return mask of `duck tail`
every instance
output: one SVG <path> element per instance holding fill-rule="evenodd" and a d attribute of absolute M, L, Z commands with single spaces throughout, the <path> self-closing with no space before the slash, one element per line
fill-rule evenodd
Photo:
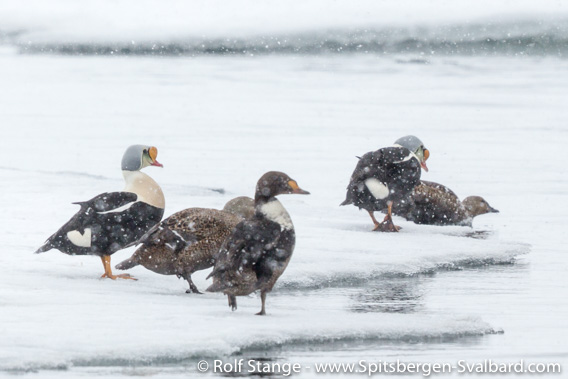
<path fill-rule="evenodd" d="M 50 250 L 54 247 L 52 247 L 50 242 L 48 241 L 45 243 L 34 252 L 34 254 L 37 254 L 45 252 Z"/>
<path fill-rule="evenodd" d="M 205 290 L 208 292 L 219 292 L 223 291 L 226 287 L 220 282 L 222 281 L 215 281 Z"/>
<path fill-rule="evenodd" d="M 347 198 L 340 204 L 339 205 L 339 206 L 343 206 L 347 205 L 352 204 L 352 201 L 348 198 Z"/>
<path fill-rule="evenodd" d="M 131 257 L 115 265 L 115 268 L 119 270 L 127 270 L 139 265 L 138 259 L 134 256 Z"/>

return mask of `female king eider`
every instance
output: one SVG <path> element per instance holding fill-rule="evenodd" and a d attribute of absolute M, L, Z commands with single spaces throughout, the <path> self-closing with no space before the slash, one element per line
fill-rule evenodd
<path fill-rule="evenodd" d="M 394 205 L 392 210 L 393 214 L 400 216 L 417 224 L 436 225 L 451 225 L 472 226 L 472 221 L 476 216 L 491 213 L 499 213 L 498 210 L 490 206 L 486 200 L 479 196 L 470 196 L 461 201 L 457 195 L 450 189 L 442 184 L 426 181 L 421 181 L 413 190 L 404 201 Z"/>
<path fill-rule="evenodd" d="M 375 226 L 374 230 L 389 232 L 397 232 L 400 228 L 394 225 L 392 218 L 392 207 L 393 203 L 403 200 L 413 189 L 419 183 L 421 174 L 421 167 L 427 171 L 426 161 L 429 156 L 429 152 L 418 138 L 414 136 L 406 136 L 398 139 L 392 147 L 386 147 L 373 152 L 367 153 L 361 157 L 351 177 L 347 190 L 346 199 L 341 205 L 353 204 L 359 208 L 367 210 Z M 387 208 L 387 214 L 383 222 L 379 223 L 374 216 L 374 212 L 383 210 Z"/>
<path fill-rule="evenodd" d="M 96 255 L 101 257 L 105 272 L 101 277 L 113 279 L 117 278 L 134 279 L 129 274 L 113 275 L 110 264 L 110 255 L 141 238 L 148 230 L 160 221 L 164 213 L 165 201 L 161 188 L 154 180 L 139 170 L 149 166 L 163 167 L 156 159 L 158 151 L 155 147 L 139 145 L 133 145 L 128 148 L 122 157 L 122 166 L 123 174 L 126 184 L 124 191 L 103 193 L 88 201 L 75 203 L 81 206 L 80 210 L 35 252 L 40 253 L 53 249 L 57 249 L 66 254 L 73 255 Z"/>
<path fill-rule="evenodd" d="M 190 277 L 194 272 L 212 267 L 215 261 L 214 257 L 227 237 L 231 234 L 235 226 L 244 219 L 252 217 L 254 213 L 254 204 L 253 199 L 246 197 L 238 197 L 228 202 L 222 210 L 199 208 L 189 208 L 173 214 L 152 228 L 138 241 L 141 245 L 130 258 L 116 265 L 116 269 L 125 270 L 140 265 L 156 273 L 164 275 L 175 275 L 186 280 L 190 286 L 186 293 L 200 293 Z"/>
<path fill-rule="evenodd" d="M 213 270 L 209 276 L 213 278 L 213 284 L 206 290 L 212 292 L 222 292 L 228 295 L 229 305 L 235 311 L 237 307 L 236 296 L 245 296 L 257 290 L 261 291 L 262 308 L 258 315 L 265 315 L 265 305 L 266 295 L 272 288 L 287 266 L 293 252 L 295 244 L 295 233 L 293 224 L 288 213 L 275 196 L 282 194 L 310 194 L 299 188 L 297 183 L 284 173 L 278 172 L 268 172 L 261 177 L 257 183 L 255 197 L 255 215 L 250 219 L 240 222 L 224 243 L 216 257 L 216 262 Z"/>

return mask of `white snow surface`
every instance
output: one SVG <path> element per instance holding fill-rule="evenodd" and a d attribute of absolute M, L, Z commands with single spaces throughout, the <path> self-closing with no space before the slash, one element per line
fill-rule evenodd
<path fill-rule="evenodd" d="M 437 275 L 446 270 L 511 263 L 528 252 L 537 262 L 564 248 L 567 173 L 562 154 L 567 142 L 565 96 L 568 71 L 564 61 L 554 59 L 432 58 L 428 64 L 413 64 L 393 58 L 367 57 L 145 59 L 16 55 L 6 51 L 0 54 L 3 87 L 0 97 L 3 138 L 0 171 L 2 185 L 0 229 L 0 370 L 24 370 L 169 362 L 227 355 L 248 349 L 305 343 L 316 345 L 332 341 L 422 341 L 506 332 L 508 328 L 493 314 L 489 323 L 480 308 L 465 306 L 457 312 L 422 311 L 405 313 L 353 312 L 352 299 L 340 292 L 381 278 Z M 291 262 L 267 300 L 267 317 L 254 316 L 261 306 L 257 295 L 238 299 L 239 309 L 231 313 L 222 294 L 186 295 L 186 283 L 171 276 L 161 276 L 139 267 L 129 271 L 140 281 L 100 280 L 102 265 L 97 257 L 64 255 L 56 251 L 35 255 L 31 253 L 79 208 L 69 203 L 88 199 L 102 192 L 123 189 L 119 160 L 128 145 L 141 143 L 157 146 L 163 169 L 151 167 L 143 170 L 160 184 L 166 196 L 166 216 L 192 206 L 220 208 L 233 196 L 252 195 L 258 178 L 268 170 L 285 171 L 311 196 L 280 196 L 294 223 L 298 242 Z M 398 234 L 374 233 L 369 215 L 351 206 L 339 207 L 358 155 L 389 145 L 401 135 L 417 134 L 432 154 L 422 178 L 446 184 L 462 197 L 480 194 L 502 213 L 481 216 L 474 221 L 474 228 L 420 226 L 396 219 L 403 228 Z M 562 288 L 564 260 L 548 266 L 554 275 L 540 275 L 536 304 L 553 304 L 550 288 Z M 565 291 L 555 309 L 542 317 L 559 317 L 566 314 Z M 112 255 L 113 265 L 130 256 L 133 247 Z M 199 272 L 194 279 L 200 289 L 207 287 L 206 272 Z"/>
<path fill-rule="evenodd" d="M 440 269 L 457 269 L 461 266 L 511 262 L 514 257 L 530 250 L 526 244 L 501 241 L 494 236 L 484 239 L 467 238 L 470 228 L 452 228 L 420 227 L 404 223 L 404 231 L 396 235 L 380 235 L 370 231 L 372 225 L 365 214 L 354 209 L 338 209 L 335 203 L 320 207 L 314 206 L 309 199 L 284 199 L 296 212 L 297 247 L 291 263 L 268 300 L 268 317 L 253 316 L 261 303 L 257 296 L 238 299 L 240 309 L 232 314 L 221 294 L 190 295 L 185 293 L 186 283 L 171 276 L 161 276 L 138 267 L 130 271 L 139 281 L 114 281 L 97 279 L 103 270 L 97 257 L 67 256 L 54 250 L 40 255 L 32 254 L 33 250 L 70 215 L 74 208 L 37 193 L 38 186 L 19 192 L 14 189 L 4 207 L 9 214 L 22 222 L 22 226 L 5 233 L 0 265 L 13 268 L 2 275 L 0 295 L 1 316 L 0 370 L 58 369 L 78 365 L 144 364 L 148 362 L 174 362 L 197 357 L 218 357 L 251 348 L 275 347 L 284 344 L 311 343 L 319 344 L 339 340 L 429 340 L 499 332 L 502 328 L 489 325 L 478 316 L 465 314 L 447 315 L 352 313 L 347 299 L 329 298 L 321 289 L 362 285 L 367 281 L 385 276 L 409 276 L 432 273 Z M 90 191 L 106 184 L 111 190 L 117 182 L 59 173 L 39 174 L 2 169 L 9 182 L 22 184 L 35 177 L 39 186 L 57 198 Z M 179 194 L 178 201 L 201 206 L 215 203 L 219 209 L 229 197 L 211 193 L 209 199 Z M 29 215 L 18 215 L 14 200 L 35 202 L 28 210 Z M 112 255 L 114 265 L 129 256 L 133 248 Z M 194 277 L 197 287 L 203 289 L 208 285 L 203 272 Z M 318 217 L 325 212 L 334 222 L 325 222 Z M 35 207 L 41 214 L 32 217 Z"/>

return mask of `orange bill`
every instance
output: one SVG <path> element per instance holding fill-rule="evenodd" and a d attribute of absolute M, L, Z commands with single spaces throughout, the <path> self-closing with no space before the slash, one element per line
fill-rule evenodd
<path fill-rule="evenodd" d="M 297 194 L 310 194 L 309 192 L 302 189 L 298 186 L 297 182 L 293 180 L 289 180 L 288 183 L 289 187 L 292 189 L 292 193 Z"/>
<path fill-rule="evenodd" d="M 163 165 L 156 160 L 158 152 L 157 148 L 152 146 L 149 150 L 149 155 L 152 160 L 151 166 L 163 167 Z"/>

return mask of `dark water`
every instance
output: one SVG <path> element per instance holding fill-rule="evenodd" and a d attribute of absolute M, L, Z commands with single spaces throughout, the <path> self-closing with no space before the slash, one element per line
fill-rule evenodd
<path fill-rule="evenodd" d="M 209 55 L 288 55 L 349 54 L 353 53 L 368 54 L 417 54 L 424 57 L 439 55 L 464 55 L 468 56 L 487 55 L 510 56 L 549 56 L 566 57 L 568 53 L 568 19 L 545 23 L 530 21 L 453 25 L 441 27 L 428 26 L 376 28 L 377 27 L 296 32 L 288 34 L 262 34 L 246 38 L 237 38 L 230 36 L 223 38 L 214 38 L 190 36 L 169 40 L 92 43 L 79 42 L 75 43 L 55 42 L 44 43 L 26 39 L 26 30 L 0 31 L 0 41 L 16 45 L 21 53 L 40 54 L 92 55 L 190 56 Z"/>

